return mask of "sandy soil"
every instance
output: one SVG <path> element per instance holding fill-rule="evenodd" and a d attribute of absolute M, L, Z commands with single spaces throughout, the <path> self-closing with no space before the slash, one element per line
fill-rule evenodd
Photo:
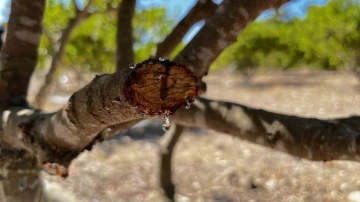
<path fill-rule="evenodd" d="M 173 177 L 177 187 L 176 194 L 177 201 L 182 202 L 194 201 L 199 202 L 215 201 L 220 202 L 315 202 L 360 201 L 360 164 L 355 162 L 338 161 L 326 162 L 313 162 L 298 158 L 212 131 L 195 132 L 188 129 L 177 145 L 173 162 L 174 166 Z M 156 140 L 160 138 L 163 134 L 157 123 L 132 129 L 128 133 L 97 145 L 92 151 L 81 154 L 71 165 L 71 174 L 68 179 L 62 180 L 56 177 L 42 174 L 46 192 L 56 201 L 166 201 L 159 186 L 158 177 L 159 147 Z M 257 74 L 249 83 L 245 83 L 240 74 L 229 72 L 212 72 L 206 80 L 208 84 L 208 97 L 215 99 L 227 100 L 240 103 L 254 107 L 283 113 L 309 117 L 330 118 L 345 116 L 352 114 L 360 114 L 360 90 L 357 78 L 346 72 L 342 73 L 314 71 L 265 72 Z M 49 110 L 53 110 L 62 105 L 58 102 L 49 104 Z M 61 85 L 63 89 L 73 89 L 71 81 Z M 66 97 L 70 93 L 62 92 L 54 90 Z M 135 137 L 136 141 L 129 137 Z"/>

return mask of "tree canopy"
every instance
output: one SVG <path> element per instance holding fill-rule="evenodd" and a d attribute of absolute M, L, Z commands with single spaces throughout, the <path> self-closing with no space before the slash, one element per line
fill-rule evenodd
<path fill-rule="evenodd" d="M 61 64 L 62 68 L 71 67 L 77 67 L 99 72 L 113 72 L 115 69 L 115 64 L 116 44 L 114 43 L 116 35 L 116 12 L 105 12 L 108 6 L 117 7 L 119 3 L 116 1 L 112 2 L 96 1 L 90 10 L 99 12 L 86 19 L 77 27 L 73 31 L 70 39 L 66 46 L 64 57 Z M 133 21 L 134 33 L 134 40 L 135 62 L 140 62 L 150 57 L 154 52 L 156 48 L 156 44 L 162 40 L 175 24 L 173 20 L 167 17 L 165 8 L 153 8 L 144 10 L 137 10 Z M 54 50 L 54 40 L 58 39 L 61 32 L 66 26 L 69 20 L 74 17 L 75 12 L 74 5 L 54 0 L 49 0 L 46 9 L 44 17 L 44 28 L 45 32 L 42 38 L 39 50 L 39 68 L 45 67 L 47 59 L 51 56 Z"/>

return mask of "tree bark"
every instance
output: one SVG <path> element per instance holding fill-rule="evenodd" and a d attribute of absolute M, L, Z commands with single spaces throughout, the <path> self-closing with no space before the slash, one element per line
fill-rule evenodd
<path fill-rule="evenodd" d="M 213 14 L 217 6 L 212 0 L 206 0 L 204 1 L 198 1 L 195 5 L 189 12 L 175 27 L 171 32 L 162 42 L 158 44 L 157 49 L 155 56 L 157 58 L 162 57 L 167 58 L 180 42 L 188 31 L 193 25 L 201 20 L 206 19 Z"/>
<path fill-rule="evenodd" d="M 7 34 L 5 43 L 1 50 L 0 59 L 0 104 L 5 102 L 10 99 L 22 98 L 26 98 L 29 82 L 32 74 L 36 66 L 37 60 L 37 49 L 39 44 L 42 31 L 42 21 L 45 5 L 45 0 L 37 0 L 37 2 L 21 0 L 13 0 L 11 4 L 11 11 L 6 34 Z"/>
<path fill-rule="evenodd" d="M 132 20 L 135 12 L 136 0 L 123 0 L 120 5 L 118 13 L 117 32 L 117 69 L 126 68 L 128 68 L 129 65 L 134 62 L 133 42 L 133 38 L 132 31 L 133 31 L 132 24 Z"/>
<path fill-rule="evenodd" d="M 360 117 L 356 116 L 341 119 L 323 120 L 312 118 L 305 118 L 268 112 L 263 110 L 250 108 L 236 103 L 225 102 L 210 100 L 203 98 L 199 98 L 191 107 L 189 110 L 180 110 L 171 118 L 175 122 L 189 126 L 207 128 L 232 135 L 248 141 L 288 153 L 292 155 L 307 159 L 319 161 L 340 160 L 349 160 L 360 161 L 360 150 L 358 146 L 360 143 Z"/>
<path fill-rule="evenodd" d="M 73 31 L 84 19 L 88 18 L 91 14 L 87 11 L 91 4 L 92 4 L 93 0 L 90 0 L 83 10 L 79 10 L 75 4 L 76 13 L 74 18 L 69 20 L 67 26 L 64 30 L 58 42 L 56 43 L 54 53 L 53 53 L 49 71 L 48 72 L 45 77 L 45 81 L 40 88 L 38 93 L 35 99 L 36 106 L 40 108 L 44 108 L 49 94 L 50 94 L 55 81 L 54 81 L 58 65 L 60 64 L 63 55 L 67 44 Z"/>
<path fill-rule="evenodd" d="M 79 91 L 73 94 L 65 108 L 55 113 L 45 113 L 37 109 L 18 107 L 11 107 L 0 111 L 3 119 L 0 137 L 7 144 L 18 149 L 25 149 L 37 157 L 39 163 L 51 173 L 66 175 L 66 167 L 75 156 L 91 143 L 98 133 L 109 126 L 145 117 L 157 115 L 170 115 L 196 97 L 197 88 L 196 79 L 187 68 L 171 61 L 147 60 L 132 69 L 123 69 L 117 73 L 98 76 L 89 84 Z M 162 78 L 156 81 L 158 77 Z M 154 82 L 154 74 L 156 77 Z"/>
<path fill-rule="evenodd" d="M 271 8 L 278 8 L 290 0 L 255 0 L 251 1 L 245 0 L 224 0 L 217 8 L 215 12 L 205 23 L 205 24 L 192 40 L 187 45 L 175 59 L 175 60 L 188 66 L 195 74 L 199 78 L 201 78 L 207 74 L 211 64 L 225 48 L 234 43 L 239 35 L 247 26 L 251 22 L 257 18 L 262 11 Z"/>

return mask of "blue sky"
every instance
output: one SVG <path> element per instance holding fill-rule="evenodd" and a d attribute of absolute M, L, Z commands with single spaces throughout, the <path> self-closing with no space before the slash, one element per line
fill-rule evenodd
<path fill-rule="evenodd" d="M 145 9 L 153 7 L 167 7 L 168 16 L 178 21 L 190 10 L 197 0 L 137 0 L 137 9 Z M 281 9 L 286 9 L 289 17 L 302 17 L 306 16 L 307 8 L 311 5 L 324 5 L 329 0 L 293 0 Z M 9 0 L 0 0 L 0 25 L 7 20 L 7 15 L 8 11 L 7 11 Z M 204 22 L 200 22 L 193 27 L 185 37 L 183 41 L 188 42 L 195 35 L 202 26 Z M 271 11 L 266 11 L 258 19 L 265 19 L 274 13 Z M 214 0 L 215 3 L 219 3 L 223 0 Z"/>

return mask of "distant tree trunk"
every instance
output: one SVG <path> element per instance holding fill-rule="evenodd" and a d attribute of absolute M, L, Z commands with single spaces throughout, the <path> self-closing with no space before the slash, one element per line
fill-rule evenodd
<path fill-rule="evenodd" d="M 165 135 L 168 140 L 169 138 L 169 142 L 166 142 L 165 145 L 162 145 L 162 150 L 160 166 L 160 183 L 162 188 L 164 189 L 165 193 L 170 200 L 173 201 L 176 199 L 174 198 L 175 192 L 175 186 L 172 180 L 173 173 L 173 165 L 172 167 L 173 159 L 173 154 L 175 146 L 184 130 L 184 127 L 181 125 L 173 125 L 171 129 Z"/>
<path fill-rule="evenodd" d="M 68 42 L 69 39 L 72 32 L 76 26 L 80 23 L 80 19 L 76 18 L 70 20 L 68 25 L 65 29 L 62 35 L 60 40 L 55 47 L 56 47 L 50 64 L 50 68 L 48 72 L 45 77 L 45 81 L 44 82 L 40 88 L 38 94 L 36 95 L 35 102 L 36 106 L 43 109 L 47 101 L 49 94 L 50 94 L 54 84 L 56 82 L 55 77 L 58 65 L 61 63 L 61 59 L 64 53 L 65 47 Z"/>
<path fill-rule="evenodd" d="M 45 0 L 28 1 L 24 0 L 12 0 L 11 5 L 11 10 L 6 35 L 6 40 L 0 52 L 0 114 L 2 118 L 0 126 L 0 138 L 3 139 L 5 129 L 3 127 L 7 124 L 3 123 L 7 113 L 3 111 L 10 106 L 27 107 L 26 97 L 30 79 L 37 63 L 37 49 L 39 45 L 42 29 L 42 21 L 45 5 Z M 42 191 L 37 175 L 39 169 L 35 158 L 28 153 L 19 151 L 11 145 L 6 145 L 1 139 L 0 146 L 1 153 L 0 158 L 0 201 L 6 202 L 21 201 L 29 201 L 33 199 L 42 201 L 41 195 Z"/>
<path fill-rule="evenodd" d="M 2 49 L 1 48 L 0 63 L 0 104 L 7 101 L 11 101 L 16 102 L 16 99 L 20 99 L 24 100 L 26 97 L 30 79 L 33 72 L 36 66 L 37 60 L 37 48 L 38 48 L 42 31 L 42 18 L 44 13 L 45 1 L 43 0 L 30 1 L 18 0 L 13 0 L 11 4 L 11 11 L 6 34 L 6 40 Z"/>
<path fill-rule="evenodd" d="M 132 31 L 133 31 L 132 24 L 132 20 L 135 12 L 136 0 L 123 0 L 120 5 L 118 13 L 117 32 L 117 69 L 126 68 L 128 68 L 131 63 L 134 63 L 133 40 L 133 36 Z"/>
<path fill-rule="evenodd" d="M 55 77 L 58 67 L 61 62 L 62 57 L 64 54 L 65 48 L 68 42 L 73 31 L 82 21 L 90 16 L 90 14 L 87 10 L 91 4 L 92 4 L 93 0 L 89 0 L 88 4 L 85 6 L 84 10 L 81 11 L 77 8 L 75 2 L 76 13 L 74 18 L 69 20 L 67 26 L 62 33 L 61 37 L 57 43 L 56 41 L 55 48 L 51 61 L 49 70 L 45 77 L 45 81 L 40 88 L 36 96 L 35 101 L 36 106 L 40 108 L 44 108 L 48 98 L 49 94 L 50 94 L 55 82 Z"/>

